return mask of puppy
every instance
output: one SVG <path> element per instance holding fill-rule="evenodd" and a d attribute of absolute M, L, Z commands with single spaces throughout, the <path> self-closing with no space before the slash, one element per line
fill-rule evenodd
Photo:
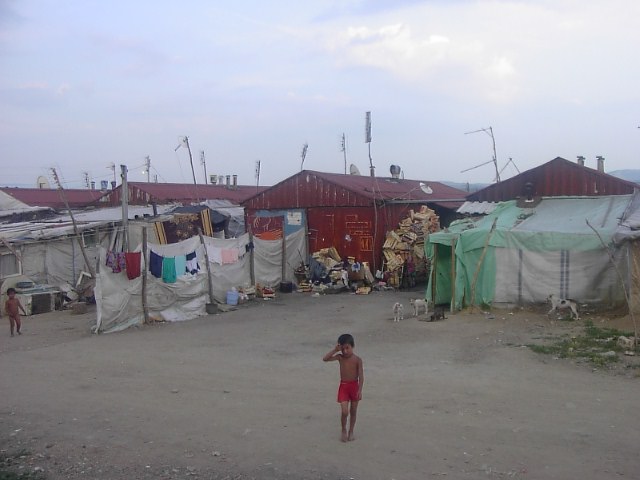
<path fill-rule="evenodd" d="M 552 293 L 548 298 L 551 304 L 552 308 L 548 311 L 547 315 L 550 315 L 554 310 L 558 312 L 562 310 L 571 309 L 571 318 L 575 317 L 577 321 L 579 318 L 577 310 L 577 305 L 575 301 L 568 299 L 561 299 L 557 297 Z"/>
<path fill-rule="evenodd" d="M 436 306 L 433 313 L 430 317 L 430 321 L 436 321 L 442 319 L 446 319 L 445 312 L 444 308 L 441 306 Z"/>
<path fill-rule="evenodd" d="M 424 311 L 425 316 L 427 313 L 427 303 L 425 300 L 421 299 L 411 299 L 410 302 L 413 308 L 413 312 L 414 316 L 418 316 L 419 315 L 421 310 L 425 310 Z"/>
<path fill-rule="evenodd" d="M 396 322 L 403 320 L 403 306 L 401 303 L 397 302 L 393 305 L 393 312 L 394 316 L 393 321 Z"/>

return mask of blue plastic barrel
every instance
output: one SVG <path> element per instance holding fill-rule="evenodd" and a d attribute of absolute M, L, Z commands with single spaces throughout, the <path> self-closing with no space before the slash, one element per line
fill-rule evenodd
<path fill-rule="evenodd" d="M 226 303 L 229 305 L 237 305 L 238 303 L 239 295 L 237 291 L 228 291 L 226 297 Z"/>

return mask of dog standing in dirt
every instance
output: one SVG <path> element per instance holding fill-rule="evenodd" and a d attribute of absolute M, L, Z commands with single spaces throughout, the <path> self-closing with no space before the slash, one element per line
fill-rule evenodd
<path fill-rule="evenodd" d="M 412 306 L 413 310 L 413 314 L 415 318 L 416 317 L 420 314 L 421 310 L 425 310 L 424 311 L 425 316 L 427 313 L 427 303 L 425 300 L 421 299 L 411 299 L 410 302 Z"/>
<path fill-rule="evenodd" d="M 547 298 L 551 304 L 552 308 L 548 311 L 547 316 L 551 314 L 554 310 L 558 312 L 565 310 L 570 309 L 571 313 L 571 318 L 575 317 L 576 320 L 579 320 L 577 309 L 577 303 L 573 300 L 567 299 L 563 299 L 556 297 L 553 293 Z"/>
<path fill-rule="evenodd" d="M 403 320 L 403 308 L 404 308 L 402 304 L 398 302 L 396 302 L 393 306 L 393 316 L 394 314 L 393 320 L 394 322 L 398 322 L 402 320 Z"/>

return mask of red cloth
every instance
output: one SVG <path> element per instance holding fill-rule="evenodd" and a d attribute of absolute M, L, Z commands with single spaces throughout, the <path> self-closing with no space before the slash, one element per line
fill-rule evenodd
<path fill-rule="evenodd" d="M 356 380 L 352 381 L 341 381 L 338 391 L 337 400 L 340 403 L 348 401 L 359 401 L 359 382 Z"/>
<path fill-rule="evenodd" d="M 128 279 L 132 280 L 136 278 L 141 275 L 141 252 L 126 252 L 125 255 L 126 272 Z"/>

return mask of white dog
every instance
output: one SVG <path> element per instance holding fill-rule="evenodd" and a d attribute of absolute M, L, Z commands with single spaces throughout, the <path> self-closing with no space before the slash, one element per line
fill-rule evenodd
<path fill-rule="evenodd" d="M 419 315 L 421 310 L 425 310 L 424 311 L 425 316 L 427 313 L 427 303 L 425 300 L 421 299 L 411 299 L 410 302 L 413 308 L 413 312 L 414 316 L 418 316 Z"/>
<path fill-rule="evenodd" d="M 557 297 L 552 293 L 548 298 L 551 303 L 552 307 L 546 315 L 550 315 L 554 310 L 558 312 L 562 310 L 569 309 L 571 310 L 571 318 L 575 317 L 577 321 L 579 318 L 577 310 L 577 305 L 575 301 L 568 299 L 561 299 Z"/>
<path fill-rule="evenodd" d="M 403 306 L 401 303 L 397 302 L 393 305 L 393 312 L 394 316 L 393 321 L 396 322 L 403 320 Z"/>

